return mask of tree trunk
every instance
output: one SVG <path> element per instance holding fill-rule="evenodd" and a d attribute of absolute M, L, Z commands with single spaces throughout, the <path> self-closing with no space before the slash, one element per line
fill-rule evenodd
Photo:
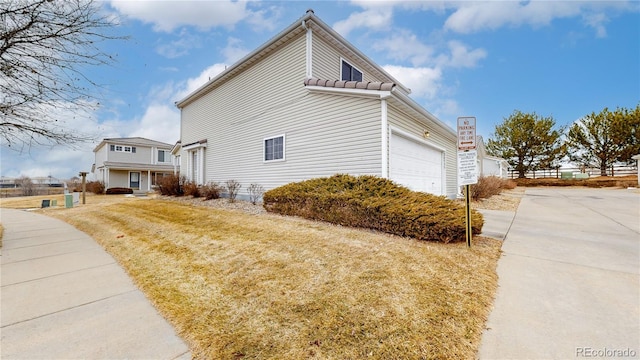
<path fill-rule="evenodd" d="M 600 165 L 601 176 L 607 176 L 607 166 L 606 162 L 602 161 Z"/>

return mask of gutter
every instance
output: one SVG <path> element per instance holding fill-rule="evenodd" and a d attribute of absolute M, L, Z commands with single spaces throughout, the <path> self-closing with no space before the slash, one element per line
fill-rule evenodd
<path fill-rule="evenodd" d="M 448 134 L 452 138 L 457 139 L 457 133 L 450 127 L 432 114 L 425 109 L 411 98 L 402 92 L 396 91 L 395 87 L 391 92 L 394 97 L 411 107 L 414 110 L 427 118 L 432 121 Z"/>

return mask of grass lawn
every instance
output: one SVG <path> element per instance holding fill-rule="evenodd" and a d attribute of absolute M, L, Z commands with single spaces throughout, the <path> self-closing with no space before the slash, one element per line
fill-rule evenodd
<path fill-rule="evenodd" d="M 471 359 L 475 357 L 497 285 L 496 267 L 501 242 L 476 236 L 473 248 L 467 249 L 465 243 L 449 244 L 433 243 L 271 214 L 252 215 L 242 212 L 195 206 L 173 201 L 117 197 L 119 201 L 103 201 L 97 196 L 87 199 L 87 205 L 69 209 L 45 209 L 44 214 L 65 220 L 93 237 L 112 254 L 146 295 L 189 345 L 194 358 L 219 359 L 250 358 L 298 359 L 307 358 L 330 359 Z"/>

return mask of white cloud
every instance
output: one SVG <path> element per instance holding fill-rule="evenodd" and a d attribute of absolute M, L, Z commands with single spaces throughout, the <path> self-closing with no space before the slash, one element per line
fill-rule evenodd
<path fill-rule="evenodd" d="M 450 52 L 450 56 L 441 56 L 438 61 L 440 66 L 444 67 L 467 68 L 475 67 L 480 60 L 486 58 L 487 52 L 481 48 L 470 50 L 466 45 L 459 41 L 453 40 L 448 42 L 448 47 Z"/>
<path fill-rule="evenodd" d="M 158 104 L 153 104 L 148 106 L 143 116 L 136 125 L 137 129 L 130 133 L 127 137 L 142 137 L 171 144 L 175 143 L 180 137 L 180 114 L 178 109 L 170 105 Z"/>
<path fill-rule="evenodd" d="M 199 75 L 193 78 L 188 79 L 185 83 L 181 90 L 177 91 L 175 96 L 176 100 L 181 100 L 188 95 L 202 86 L 206 83 L 211 79 L 218 75 L 226 69 L 227 65 L 223 63 L 216 63 L 203 70 Z"/>
<path fill-rule="evenodd" d="M 440 68 L 418 67 L 408 67 L 392 65 L 386 65 L 382 67 L 403 84 L 411 89 L 413 97 L 417 97 L 431 99 L 435 98 L 439 93 L 442 87 L 442 72 Z"/>
<path fill-rule="evenodd" d="M 607 35 L 606 27 L 603 25 L 609 21 L 608 17 L 603 13 L 596 13 L 594 14 L 587 14 L 583 16 L 584 22 L 589 26 L 595 29 L 597 38 L 605 38 Z"/>
<path fill-rule="evenodd" d="M 167 1 L 122 1 L 114 0 L 109 4 L 121 14 L 152 24 L 155 31 L 171 32 L 178 27 L 186 25 L 194 26 L 204 30 L 219 26 L 230 28 L 250 15 L 251 13 L 246 7 L 246 1 Z"/>
<path fill-rule="evenodd" d="M 432 61 L 434 50 L 433 46 L 428 46 L 420 41 L 415 34 L 407 30 L 402 29 L 393 33 L 390 37 L 375 41 L 372 47 L 376 50 L 386 52 L 386 56 L 391 59 L 398 60 L 409 60 L 413 66 L 418 66 L 433 62 Z"/>
<path fill-rule="evenodd" d="M 193 35 L 186 29 L 182 29 L 178 35 L 179 39 L 171 41 L 167 43 L 162 43 L 156 46 L 156 52 L 163 56 L 171 59 L 180 57 L 188 54 L 191 49 L 195 48 L 199 48 L 201 45 L 201 40 L 199 36 Z"/>
<path fill-rule="evenodd" d="M 229 64 L 233 64 L 244 56 L 250 51 L 242 46 L 242 40 L 230 36 L 227 40 L 227 46 L 221 50 L 221 54 L 225 57 L 224 62 Z"/>
<path fill-rule="evenodd" d="M 346 19 L 341 21 L 336 22 L 333 26 L 334 30 L 341 34 L 342 36 L 347 37 L 352 30 L 363 27 L 378 30 L 387 30 L 390 28 L 392 21 L 392 8 L 384 6 L 382 7 L 374 7 L 361 12 L 353 13 Z"/>

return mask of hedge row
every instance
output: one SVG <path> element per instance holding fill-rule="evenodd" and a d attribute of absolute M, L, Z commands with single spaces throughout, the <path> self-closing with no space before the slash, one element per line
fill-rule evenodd
<path fill-rule="evenodd" d="M 397 235 L 411 237 L 422 240 L 438 241 L 446 243 L 465 240 L 465 211 L 463 206 L 443 197 L 412 191 L 383 178 L 365 175 L 357 177 L 339 174 L 328 178 L 319 178 L 285 185 L 266 192 L 263 197 L 264 206 L 267 211 L 285 215 L 289 215 L 324 221 L 351 227 L 369 228 Z M 483 224 L 482 214 L 472 210 L 472 233 L 480 234 Z"/>

